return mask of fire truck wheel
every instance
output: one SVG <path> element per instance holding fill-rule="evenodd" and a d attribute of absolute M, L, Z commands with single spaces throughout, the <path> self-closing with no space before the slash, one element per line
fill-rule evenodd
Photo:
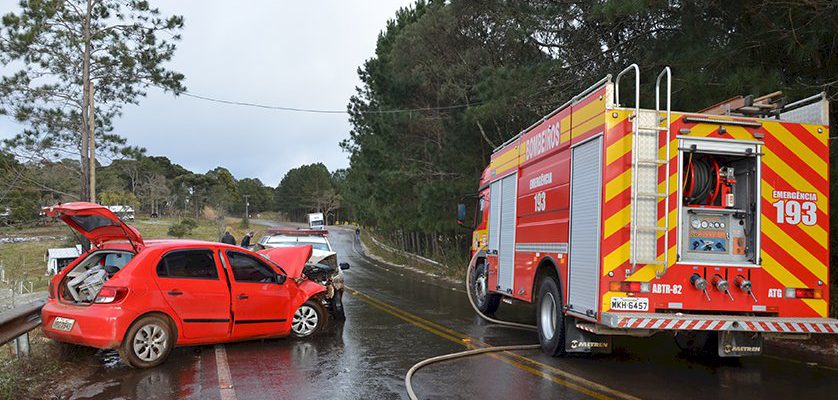
<path fill-rule="evenodd" d="M 683 352 L 690 355 L 702 355 L 715 353 L 717 344 L 714 332 L 696 331 L 680 331 L 676 333 L 675 338 L 676 343 Z"/>
<path fill-rule="evenodd" d="M 564 353 L 564 339 L 565 335 L 564 316 L 562 312 L 562 297 L 556 281 L 553 277 L 546 277 L 540 282 L 537 298 L 538 302 L 536 308 L 539 339 L 543 352 L 551 356 L 556 356 Z"/>
<path fill-rule="evenodd" d="M 480 262 L 476 267 L 473 273 L 471 283 L 471 288 L 472 298 L 479 311 L 484 314 L 494 314 L 497 310 L 501 301 L 501 295 L 489 293 L 488 288 L 488 270 L 485 262 Z"/>

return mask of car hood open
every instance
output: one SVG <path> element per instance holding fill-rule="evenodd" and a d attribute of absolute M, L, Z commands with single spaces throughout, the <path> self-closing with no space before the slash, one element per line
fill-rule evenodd
<path fill-rule="evenodd" d="M 84 237 L 97 247 L 108 241 L 128 241 L 136 251 L 144 245 L 142 237 L 136 229 L 126 224 L 107 208 L 98 204 L 86 202 L 71 202 L 43 208 L 43 210 L 47 216 L 60 218 L 65 223 Z"/>
<path fill-rule="evenodd" d="M 259 251 L 258 253 L 266 256 L 272 261 L 277 264 L 285 270 L 289 277 L 301 277 L 303 269 L 311 256 L 312 252 L 312 245 L 303 245 L 301 246 L 293 246 L 270 248 Z"/>

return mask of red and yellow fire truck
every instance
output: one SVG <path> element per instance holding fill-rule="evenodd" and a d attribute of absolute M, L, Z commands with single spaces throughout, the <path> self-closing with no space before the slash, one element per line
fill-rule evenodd
<path fill-rule="evenodd" d="M 568 352 L 610 352 L 612 335 L 648 336 L 661 331 L 675 332 L 676 340 L 682 348 L 717 351 L 721 357 L 760 354 L 765 336 L 803 337 L 815 333 L 838 333 L 838 320 L 828 319 L 829 290 L 829 151 L 828 102 L 823 94 L 786 105 L 775 97 L 737 97 L 698 113 L 671 111 L 671 73 L 668 67 L 656 79 L 656 109 L 640 109 L 640 70 L 633 64 L 612 79 L 610 74 L 496 149 L 480 181 L 472 251 L 477 261 L 470 283 L 475 302 L 482 312 L 494 312 L 502 300 L 534 303 L 542 350 L 552 355 Z M 633 106 L 620 104 L 620 82 L 633 78 Z"/>

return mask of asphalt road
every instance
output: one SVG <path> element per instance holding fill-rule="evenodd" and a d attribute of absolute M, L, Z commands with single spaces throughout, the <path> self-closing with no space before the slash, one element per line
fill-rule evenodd
<path fill-rule="evenodd" d="M 114 352 L 101 351 L 80 356 L 86 373 L 58 391 L 60 397 L 78 399 L 166 399 L 175 398 L 222 399 L 398 399 L 407 397 L 403 381 L 405 372 L 415 363 L 428 357 L 465 350 L 469 346 L 524 344 L 538 343 L 535 333 L 489 325 L 475 316 L 461 287 L 422 274 L 368 260 L 358 253 L 351 230 L 332 229 L 330 239 L 342 260 L 353 265 L 345 275 L 349 289 L 344 297 L 347 321 L 333 324 L 323 335 L 304 341 L 281 339 L 175 349 L 164 365 L 150 370 L 135 370 L 121 364 Z M 554 358 L 543 356 L 538 350 L 484 355 L 432 365 L 418 371 L 413 386 L 422 399 L 501 399 L 648 398 L 652 399 L 691 398 L 832 398 L 838 388 L 838 372 L 836 368 L 774 352 L 760 357 L 719 362 L 691 358 L 680 354 L 671 336 L 661 335 L 646 339 L 615 338 L 616 353 L 606 356 Z M 499 318 L 533 323 L 532 307 L 501 304 Z"/>

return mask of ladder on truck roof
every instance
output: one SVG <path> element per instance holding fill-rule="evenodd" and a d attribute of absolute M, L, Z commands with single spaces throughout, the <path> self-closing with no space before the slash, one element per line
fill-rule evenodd
<path fill-rule="evenodd" d="M 634 114 L 632 118 L 632 175 L 630 237 L 631 254 L 630 258 L 632 275 L 637 269 L 637 265 L 656 265 L 664 267 L 655 271 L 660 277 L 669 266 L 669 234 L 670 152 L 671 130 L 671 70 L 666 66 L 656 79 L 656 110 L 640 110 L 640 71 L 637 64 L 632 64 L 617 75 L 615 81 L 615 102 L 619 107 L 619 84 L 622 76 L 634 70 L 635 90 Z M 666 75 L 666 103 L 665 116 L 661 118 L 661 80 Z M 663 252 L 663 261 L 658 257 L 657 244 L 658 232 L 663 232 L 664 241 Z M 664 191 L 660 193 L 658 186 L 659 168 L 664 165 Z M 664 213 L 663 224 L 659 224 L 658 203 L 660 198 L 664 198 Z M 665 133 L 664 158 L 659 157 L 661 147 L 659 143 L 661 131 Z"/>

